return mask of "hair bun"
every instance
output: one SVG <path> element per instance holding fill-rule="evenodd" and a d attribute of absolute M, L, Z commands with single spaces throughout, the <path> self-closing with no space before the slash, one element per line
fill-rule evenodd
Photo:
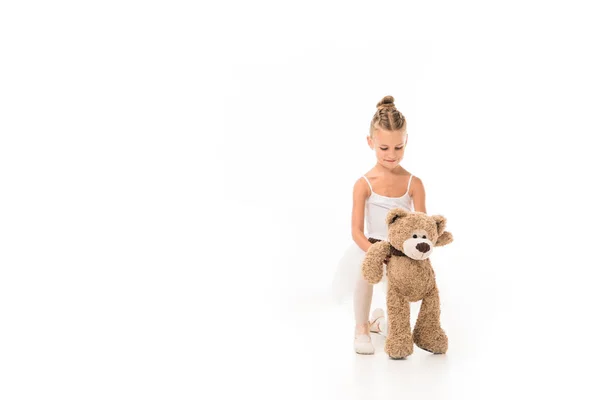
<path fill-rule="evenodd" d="M 378 109 L 387 108 L 393 108 L 395 107 L 394 103 L 394 99 L 393 96 L 388 96 L 390 95 L 386 96 L 376 104 Z"/>

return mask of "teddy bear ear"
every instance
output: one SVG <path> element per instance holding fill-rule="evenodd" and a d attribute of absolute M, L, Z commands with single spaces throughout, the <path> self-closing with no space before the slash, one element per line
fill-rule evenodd
<path fill-rule="evenodd" d="M 389 211 L 386 218 L 386 222 L 388 226 L 395 222 L 398 218 L 402 218 L 408 215 L 409 213 L 408 211 L 402 208 L 396 208 Z"/>
<path fill-rule="evenodd" d="M 436 215 L 432 216 L 433 219 L 436 223 L 437 227 L 438 235 L 441 235 L 444 231 L 445 230 L 447 221 L 445 217 L 440 215 Z"/>

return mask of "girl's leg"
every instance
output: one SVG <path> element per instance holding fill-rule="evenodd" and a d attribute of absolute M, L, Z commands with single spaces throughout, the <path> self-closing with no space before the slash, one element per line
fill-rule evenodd
<path fill-rule="evenodd" d="M 366 281 L 361 276 L 357 281 L 354 293 L 354 307 L 356 326 L 355 330 L 354 347 L 356 353 L 361 354 L 374 354 L 374 348 L 371 342 L 369 330 L 369 320 L 368 320 L 373 291 L 373 286 Z"/>
<path fill-rule="evenodd" d="M 357 333 L 364 334 L 369 332 L 378 333 L 385 333 L 387 325 L 385 321 L 383 309 L 379 308 L 374 310 L 371 316 L 371 320 L 368 319 L 370 307 L 372 305 L 373 287 L 374 286 L 362 279 L 356 285 L 354 296 L 354 308 Z"/>
<path fill-rule="evenodd" d="M 383 308 L 376 308 L 371 315 L 371 319 L 369 322 L 369 326 L 370 332 L 374 333 L 378 333 L 384 336 L 387 336 L 387 322 L 385 318 L 385 314 Z M 382 288 L 384 293 L 387 293 L 387 279 L 382 282 Z M 387 301 L 384 297 L 384 303 Z"/>
<path fill-rule="evenodd" d="M 373 286 L 361 277 L 357 281 L 354 293 L 354 308 L 356 327 L 357 334 L 369 334 L 369 313 L 371 305 L 373 292 Z"/>

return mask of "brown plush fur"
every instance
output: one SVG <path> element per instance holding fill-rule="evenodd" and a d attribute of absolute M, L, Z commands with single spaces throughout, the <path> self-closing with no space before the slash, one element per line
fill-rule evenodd
<path fill-rule="evenodd" d="M 372 245 L 366 253 L 362 266 L 363 277 L 371 284 L 375 284 L 382 280 L 384 261 L 389 257 L 387 264 L 387 277 L 388 281 L 387 298 L 388 320 L 388 334 L 385 345 L 385 351 L 393 359 L 405 358 L 413 353 L 413 343 L 424 350 L 437 354 L 446 353 L 448 346 L 448 339 L 440 324 L 440 300 L 434 272 L 429 259 L 416 260 L 404 255 L 399 257 L 392 249 L 403 250 L 406 240 L 411 246 L 415 242 L 413 235 L 417 235 L 417 242 L 424 236 L 423 242 L 428 241 L 436 247 L 451 243 L 453 238 L 450 232 L 445 231 L 446 223 L 445 217 L 438 215 L 430 216 L 420 212 L 411 212 L 398 208 L 390 211 L 387 216 L 388 230 L 388 241 L 380 241 Z M 409 302 L 421 301 L 422 302 L 415 326 L 411 334 Z M 420 248 L 428 248 L 427 244 L 419 244 Z"/>

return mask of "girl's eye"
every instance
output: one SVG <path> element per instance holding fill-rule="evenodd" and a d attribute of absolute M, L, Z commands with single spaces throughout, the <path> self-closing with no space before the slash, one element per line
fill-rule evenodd
<path fill-rule="evenodd" d="M 403 147 L 399 147 L 401 148 L 394 148 L 397 150 L 402 150 Z"/>
<path fill-rule="evenodd" d="M 387 148 L 379 148 L 384 151 L 389 149 Z"/>

